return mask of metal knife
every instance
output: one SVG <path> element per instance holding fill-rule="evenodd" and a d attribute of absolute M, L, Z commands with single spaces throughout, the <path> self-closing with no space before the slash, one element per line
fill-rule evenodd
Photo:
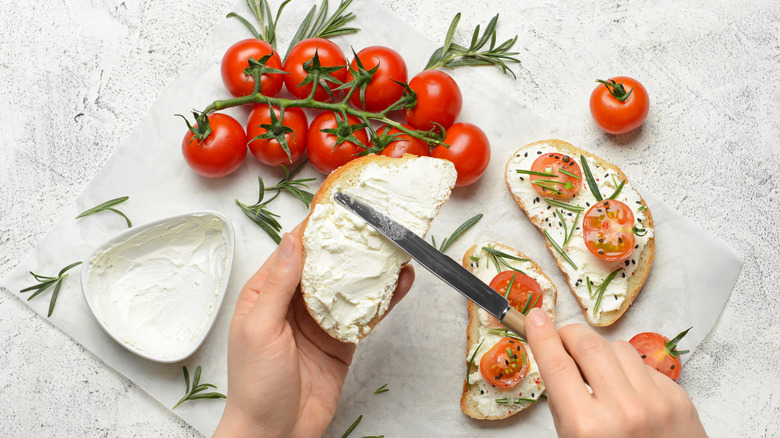
<path fill-rule="evenodd" d="M 334 200 L 351 212 L 362 218 L 370 225 L 436 276 L 499 320 L 501 324 L 523 338 L 525 338 L 524 321 L 524 315 L 510 305 L 507 299 L 451 258 L 445 255 L 407 228 L 385 214 L 340 192 L 335 192 Z"/>

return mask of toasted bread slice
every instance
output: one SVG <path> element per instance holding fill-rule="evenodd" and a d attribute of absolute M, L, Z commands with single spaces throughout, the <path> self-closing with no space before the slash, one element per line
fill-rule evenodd
<path fill-rule="evenodd" d="M 431 222 L 449 196 L 458 176 L 451 162 L 435 158 L 406 155 L 400 158 L 371 155 L 353 160 L 331 173 L 322 184 L 312 201 L 310 213 L 305 222 L 303 234 L 304 259 L 301 288 L 306 306 L 317 323 L 333 337 L 344 342 L 357 343 L 368 335 L 386 311 L 397 285 L 400 269 L 410 260 L 409 256 L 379 234 L 364 221 L 335 202 L 332 197 L 337 191 L 341 191 L 386 213 L 420 236 L 427 234 Z"/>
<path fill-rule="evenodd" d="M 460 406 L 465 414 L 476 419 L 496 420 L 509 417 L 535 404 L 545 389 L 531 351 L 526 342 L 521 341 L 526 349 L 530 363 L 527 375 L 517 386 L 508 390 L 498 388 L 485 381 L 479 370 L 481 356 L 488 351 L 503 337 L 504 328 L 493 326 L 488 314 L 473 303 L 468 301 L 469 322 L 467 332 L 467 356 L 468 376 L 464 382 Z M 548 276 L 543 273 L 539 265 L 523 254 L 507 246 L 491 241 L 486 241 L 471 247 L 463 257 L 462 265 L 488 284 L 500 270 L 505 271 L 510 269 L 492 257 L 484 248 L 489 248 L 526 261 L 518 261 L 503 257 L 503 261 L 534 279 L 542 288 L 542 308 L 553 320 L 555 316 L 555 306 L 557 299 L 557 289 Z"/>
<path fill-rule="evenodd" d="M 572 266 L 547 239 L 547 246 L 565 277 L 589 324 L 599 327 L 611 325 L 622 316 L 639 293 L 646 280 L 653 262 L 655 245 L 652 215 L 644 200 L 630 184 L 627 177 L 617 166 L 561 140 L 544 140 L 527 145 L 517 150 L 508 161 L 505 174 L 507 185 L 515 200 L 541 232 L 547 230 L 552 239 L 559 245 L 563 242 L 565 231 L 574 230 L 567 247 L 563 249 L 576 266 Z M 581 168 L 580 155 L 584 156 L 605 200 L 615 192 L 621 181 L 626 182 L 615 199 L 628 205 L 633 212 L 637 226 L 646 230 L 645 235 L 636 235 L 636 247 L 627 261 L 607 262 L 599 259 L 586 249 L 582 235 L 582 214 L 597 201 L 590 189 L 583 172 L 583 186 L 574 198 L 565 202 L 570 205 L 585 208 L 581 214 L 551 205 L 533 188 L 528 175 L 516 173 L 517 169 L 528 170 L 539 155 L 554 152 L 562 153 L 572 157 Z M 620 268 L 600 298 L 596 292 L 600 284 L 613 272 Z M 556 213 L 556 209 L 562 213 L 566 227 Z M 592 283 L 589 291 L 588 279 Z"/>

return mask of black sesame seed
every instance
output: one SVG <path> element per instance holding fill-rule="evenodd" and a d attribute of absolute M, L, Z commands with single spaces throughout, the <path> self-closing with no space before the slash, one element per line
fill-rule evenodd
<path fill-rule="evenodd" d="M 626 260 L 625 263 L 626 266 L 629 266 L 630 265 L 630 261 L 628 260 Z"/>
<path fill-rule="evenodd" d="M 642 355 L 641 358 L 643 358 L 643 359 L 647 357 L 646 355 Z"/>
<path fill-rule="evenodd" d="M 601 213 L 602 211 L 602 209 L 600 208 L 596 210 L 598 211 L 597 212 Z"/>
<path fill-rule="evenodd" d="M 525 152 L 524 157 L 527 157 L 528 156 L 528 152 Z"/>
<path fill-rule="evenodd" d="M 586 202 L 586 204 L 589 208 L 590 205 L 589 202 Z"/>
<path fill-rule="evenodd" d="M 643 203 L 640 201 L 636 201 L 636 203 L 641 205 Z"/>
<path fill-rule="evenodd" d="M 622 237 L 619 237 L 618 240 L 618 242 L 622 244 L 623 242 L 623 241 Z"/>
<path fill-rule="evenodd" d="M 603 238 L 599 238 L 598 240 L 601 244 L 602 242 L 603 244 L 604 240 Z"/>
<path fill-rule="evenodd" d="M 523 181 L 524 181 L 524 178 L 523 177 L 519 177 L 520 180 Z"/>
<path fill-rule="evenodd" d="M 560 159 L 560 157 L 558 156 L 554 156 L 556 155 L 551 154 L 552 157 L 553 155 L 555 159 Z"/>
<path fill-rule="evenodd" d="M 604 178 L 607 179 L 609 175 L 608 173 L 606 174 L 605 174 Z"/>
<path fill-rule="evenodd" d="M 509 365 L 509 363 L 508 359 L 505 359 L 505 364 L 508 365 Z"/>
<path fill-rule="evenodd" d="M 514 344 L 515 342 L 513 340 L 509 340 L 509 343 Z"/>
<path fill-rule="evenodd" d="M 496 378 L 496 379 L 500 379 L 503 375 L 503 373 L 499 373 L 499 374 Z"/>
<path fill-rule="evenodd" d="M 631 260 L 632 264 L 636 264 L 636 261 L 633 259 Z"/>
<path fill-rule="evenodd" d="M 520 346 L 518 345 L 516 349 L 518 351 L 520 351 Z M 514 357 L 516 358 L 518 356 L 515 355 Z"/>
<path fill-rule="evenodd" d="M 534 398 L 535 397 L 535 393 L 531 393 L 531 398 Z"/>
<path fill-rule="evenodd" d="M 641 218 L 637 218 L 637 221 L 641 223 L 642 221 L 642 219 Z"/>
<path fill-rule="evenodd" d="M 675 367 L 675 366 L 673 363 L 670 368 L 670 369 L 674 369 Z"/>
<path fill-rule="evenodd" d="M 597 251 L 599 252 L 599 254 L 603 255 L 604 253 L 604 251 L 602 250 Z"/>
<path fill-rule="evenodd" d="M 483 394 L 484 394 L 484 390 L 480 390 L 480 393 Z"/>
<path fill-rule="evenodd" d="M 622 273 L 622 278 L 626 278 L 626 277 L 625 273 Z"/>
<path fill-rule="evenodd" d="M 566 214 L 569 216 L 572 216 L 572 213 L 570 212 Z"/>
<path fill-rule="evenodd" d="M 542 154 L 542 151 L 537 151 L 537 154 L 540 155 Z"/>
<path fill-rule="evenodd" d="M 635 245 L 635 249 L 636 249 L 640 246 L 638 245 L 639 244 Z"/>
<path fill-rule="evenodd" d="M 551 208 L 551 206 L 548 206 L 547 209 L 550 210 Z"/>

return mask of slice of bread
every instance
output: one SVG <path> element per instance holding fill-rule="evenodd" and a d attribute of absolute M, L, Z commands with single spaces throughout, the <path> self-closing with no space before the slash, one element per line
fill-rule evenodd
<path fill-rule="evenodd" d="M 420 236 L 425 236 L 432 220 L 449 197 L 457 176 L 454 165 L 449 161 L 428 157 L 419 157 L 407 154 L 398 159 L 375 155 L 358 158 L 337 169 L 327 177 L 315 195 L 303 231 L 304 260 L 301 287 L 305 303 L 310 313 L 320 326 L 333 337 L 344 342 L 357 343 L 368 335 L 387 310 L 397 284 L 400 270 L 410 259 L 408 255 L 382 236 L 364 221 L 335 202 L 332 197 L 338 190 L 389 215 Z"/>
<path fill-rule="evenodd" d="M 580 155 L 585 156 L 604 199 L 611 195 L 622 180 L 625 184 L 616 198 L 630 207 L 635 217 L 635 224 L 648 231 L 644 236 L 636 236 L 636 246 L 628 260 L 613 262 L 602 261 L 588 251 L 582 237 L 582 213 L 575 223 L 576 213 L 561 209 L 567 228 L 575 230 L 564 250 L 576 265 L 576 269 L 564 259 L 548 240 L 546 244 L 564 275 L 573 294 L 582 308 L 583 315 L 590 324 L 598 327 L 609 326 L 622 316 L 636 298 L 647 278 L 654 259 L 654 240 L 653 219 L 645 201 L 631 185 L 626 176 L 617 166 L 561 140 L 544 140 L 527 145 L 517 150 L 508 161 L 505 174 L 507 185 L 516 202 L 525 212 L 533 224 L 541 231 L 547 230 L 557 244 L 562 244 L 564 231 L 563 225 L 555 212 L 557 207 L 549 204 L 534 190 L 528 175 L 518 174 L 516 169 L 529 170 L 537 157 L 545 153 L 558 152 L 571 156 L 581 168 Z M 587 209 L 597 201 L 590 189 L 583 172 L 583 185 L 577 195 L 566 203 Z M 600 301 L 588 290 L 587 279 L 591 281 L 591 290 L 595 293 L 602 281 L 618 268 L 622 268 L 608 285 Z M 594 310 L 597 300 L 600 305 Z"/>
<path fill-rule="evenodd" d="M 530 363 L 530 367 L 526 376 L 517 386 L 508 390 L 497 388 L 485 381 L 479 370 L 480 358 L 505 336 L 500 333 L 494 333 L 491 329 L 505 330 L 500 326 L 493 328 L 488 314 L 469 300 L 468 304 L 469 322 L 467 330 L 467 347 L 466 366 L 469 367 L 463 386 L 461 405 L 463 412 L 475 419 L 497 420 L 509 417 L 535 404 L 545 389 L 529 346 L 525 341 L 521 341 L 526 349 Z M 525 255 L 507 246 L 491 241 L 485 241 L 470 248 L 463 257 L 462 265 L 487 284 L 500 272 L 511 269 L 495 261 L 484 248 L 490 248 L 517 258 L 526 259 L 528 261 L 518 261 L 505 258 L 506 263 L 536 280 L 542 288 L 542 308 L 554 321 L 557 296 L 557 289 L 538 264 Z"/>

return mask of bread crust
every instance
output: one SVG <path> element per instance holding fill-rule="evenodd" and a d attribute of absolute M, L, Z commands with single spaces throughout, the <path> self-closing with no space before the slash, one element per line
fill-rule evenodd
<path fill-rule="evenodd" d="M 637 263 L 637 268 L 634 275 L 628 281 L 626 297 L 619 309 L 608 312 L 602 312 L 596 320 L 590 319 L 587 307 L 576 293 L 573 281 L 563 266 L 566 262 L 549 242 L 545 240 L 548 249 L 555 259 L 559 269 L 564 275 L 573 295 L 582 309 L 583 316 L 590 325 L 597 327 L 605 327 L 611 325 L 623 315 L 639 294 L 648 276 L 654 259 L 655 241 L 654 234 L 643 248 Z M 556 139 L 535 142 L 522 147 L 511 156 L 524 152 L 542 144 L 551 145 L 558 150 L 574 157 L 581 155 L 594 159 L 599 165 L 618 174 L 630 186 L 630 182 L 624 172 L 615 165 L 606 161 L 599 157 L 576 147 L 567 142 Z M 544 225 L 539 218 L 532 218 L 528 213 L 528 207 L 522 199 L 514 194 L 509 179 L 505 177 L 506 183 L 509 190 L 518 205 L 526 214 L 539 231 L 543 233 Z M 647 220 L 643 225 L 655 229 L 651 212 L 648 208 L 644 210 Z M 511 157 L 505 168 L 505 176 L 507 175 L 511 164 Z M 647 206 L 646 201 L 640 195 L 643 205 Z"/>

